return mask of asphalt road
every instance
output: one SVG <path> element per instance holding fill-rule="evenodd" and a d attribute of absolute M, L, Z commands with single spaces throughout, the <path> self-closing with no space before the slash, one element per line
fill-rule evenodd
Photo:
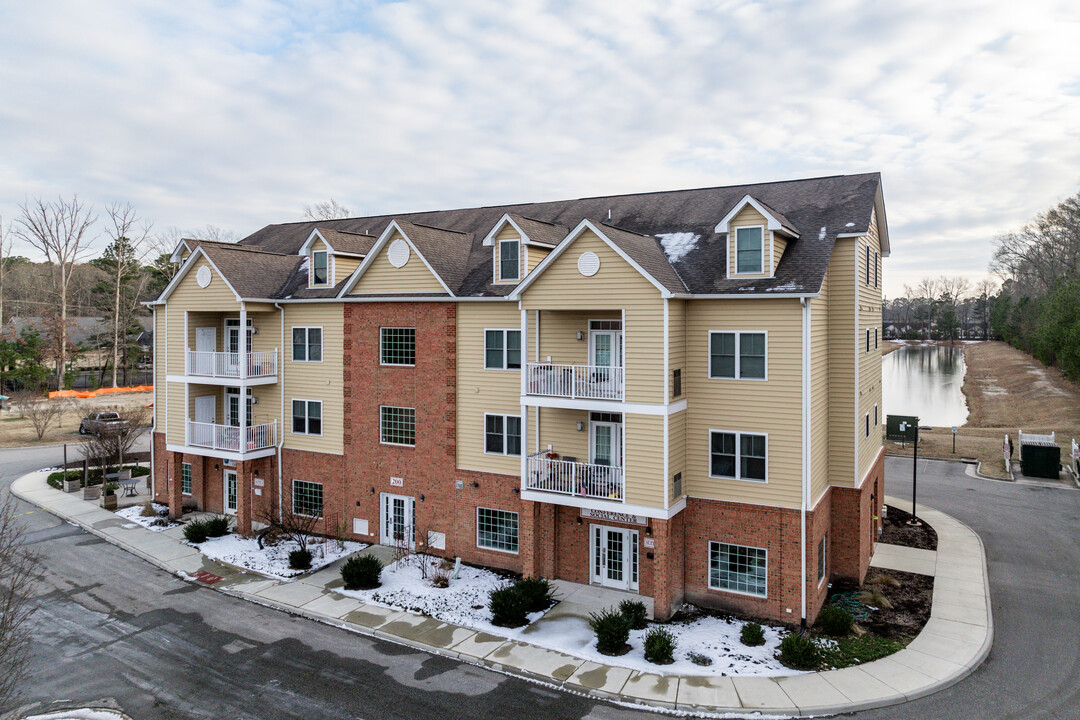
<path fill-rule="evenodd" d="M 588 718 L 617 720 L 657 716 L 652 713 L 596 701 L 267 609 L 185 583 L 104 542 L 20 502 L 30 541 L 43 559 L 42 607 L 35 620 L 34 674 L 25 699 L 39 712 L 53 706 L 100 705 L 120 708 L 138 720 L 158 718 L 347 718 L 424 720 L 428 718 Z M 988 550 L 997 640 L 988 661 L 968 679 L 944 692 L 906 705 L 854 715 L 859 718 L 1080 718 L 1080 643 L 1080 584 L 1075 579 L 1080 563 L 1080 491 L 1049 490 L 967 478 L 959 465 L 920 461 L 919 498 L 973 526 L 983 538 Z M 5 494 L 11 480 L 30 470 L 58 462 L 58 450 L 0 450 L 0 494 Z M 910 461 L 887 462 L 888 493 L 908 496 Z"/>

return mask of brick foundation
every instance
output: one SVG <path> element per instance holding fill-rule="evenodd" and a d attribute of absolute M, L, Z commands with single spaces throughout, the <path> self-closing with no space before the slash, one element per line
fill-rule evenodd
<path fill-rule="evenodd" d="M 832 571 L 835 576 L 861 581 L 865 578 L 876 540 L 881 527 L 881 516 L 884 494 L 884 451 L 882 450 L 859 488 L 831 487 L 833 518 L 830 545 L 832 557 Z"/>

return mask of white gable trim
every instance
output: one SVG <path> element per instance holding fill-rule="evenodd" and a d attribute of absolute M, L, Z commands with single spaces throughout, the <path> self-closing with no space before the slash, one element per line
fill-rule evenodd
<path fill-rule="evenodd" d="M 746 205 L 750 205 L 767 219 L 767 229 L 771 231 L 778 231 L 792 236 L 792 233 L 782 227 L 782 223 L 767 210 L 763 205 L 748 194 L 746 194 L 734 207 L 715 227 L 714 232 L 718 233 L 728 233 L 730 223 Z M 797 233 L 793 237 L 798 237 Z"/>
<path fill-rule="evenodd" d="M 169 260 L 173 263 L 179 263 L 183 261 L 181 255 L 183 250 L 187 250 L 190 254 L 191 250 L 185 239 L 181 239 L 170 256 Z"/>
<path fill-rule="evenodd" d="M 505 213 L 495 225 L 482 242 L 482 246 L 496 246 L 498 233 L 502 231 L 503 227 L 508 223 L 517 231 L 521 239 L 522 245 L 533 245 L 546 248 L 553 248 L 554 246 L 547 243 L 539 242 L 532 240 L 507 212 Z"/>
<path fill-rule="evenodd" d="M 226 277 L 204 252 L 200 246 L 193 251 L 180 269 L 155 302 L 155 304 L 165 302 L 182 280 L 193 267 L 199 257 L 203 257 L 211 267 L 234 294 L 239 303 L 242 299 L 233 286 L 229 282 Z"/>
<path fill-rule="evenodd" d="M 453 297 L 455 293 L 448 287 L 441 277 L 432 267 L 401 227 L 397 224 L 396 220 L 392 220 L 375 243 L 363 261 L 353 273 L 345 284 L 337 297 L 342 298 L 351 292 L 359 278 L 363 275 L 389 242 L 395 231 L 401 235 L 409 245 L 411 250 L 417 255 L 428 270 L 432 274 L 447 293 Z"/>
<path fill-rule="evenodd" d="M 599 227 L 587 219 L 583 219 L 554 250 L 536 266 L 508 297 L 513 300 L 520 300 L 523 292 L 564 252 L 586 229 L 590 230 L 595 234 L 617 254 L 636 270 L 660 291 L 662 297 L 669 298 L 674 295 L 625 253 L 618 245 L 611 241 Z"/>
<path fill-rule="evenodd" d="M 320 239 L 325 244 L 327 249 L 331 254 L 335 253 L 334 249 L 324 236 L 319 232 L 318 228 L 314 228 L 297 253 L 302 256 L 310 254 L 311 247 L 316 239 Z"/>

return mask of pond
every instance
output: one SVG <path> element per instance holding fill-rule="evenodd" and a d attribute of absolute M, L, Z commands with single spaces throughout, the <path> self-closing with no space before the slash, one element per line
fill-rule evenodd
<path fill-rule="evenodd" d="M 903 346 L 882 359 L 882 376 L 883 414 L 918 415 L 921 424 L 936 427 L 962 426 L 968 418 L 966 399 L 961 390 L 966 369 L 962 347 L 938 345 Z"/>

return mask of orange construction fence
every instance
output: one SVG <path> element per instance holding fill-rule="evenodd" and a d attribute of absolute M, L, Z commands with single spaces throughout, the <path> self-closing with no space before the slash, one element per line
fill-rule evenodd
<path fill-rule="evenodd" d="M 91 391 L 63 390 L 61 391 L 49 392 L 49 398 L 63 397 L 84 399 L 98 397 L 106 394 L 136 392 L 149 392 L 153 391 L 153 385 L 142 385 L 129 387 L 102 388 Z"/>

